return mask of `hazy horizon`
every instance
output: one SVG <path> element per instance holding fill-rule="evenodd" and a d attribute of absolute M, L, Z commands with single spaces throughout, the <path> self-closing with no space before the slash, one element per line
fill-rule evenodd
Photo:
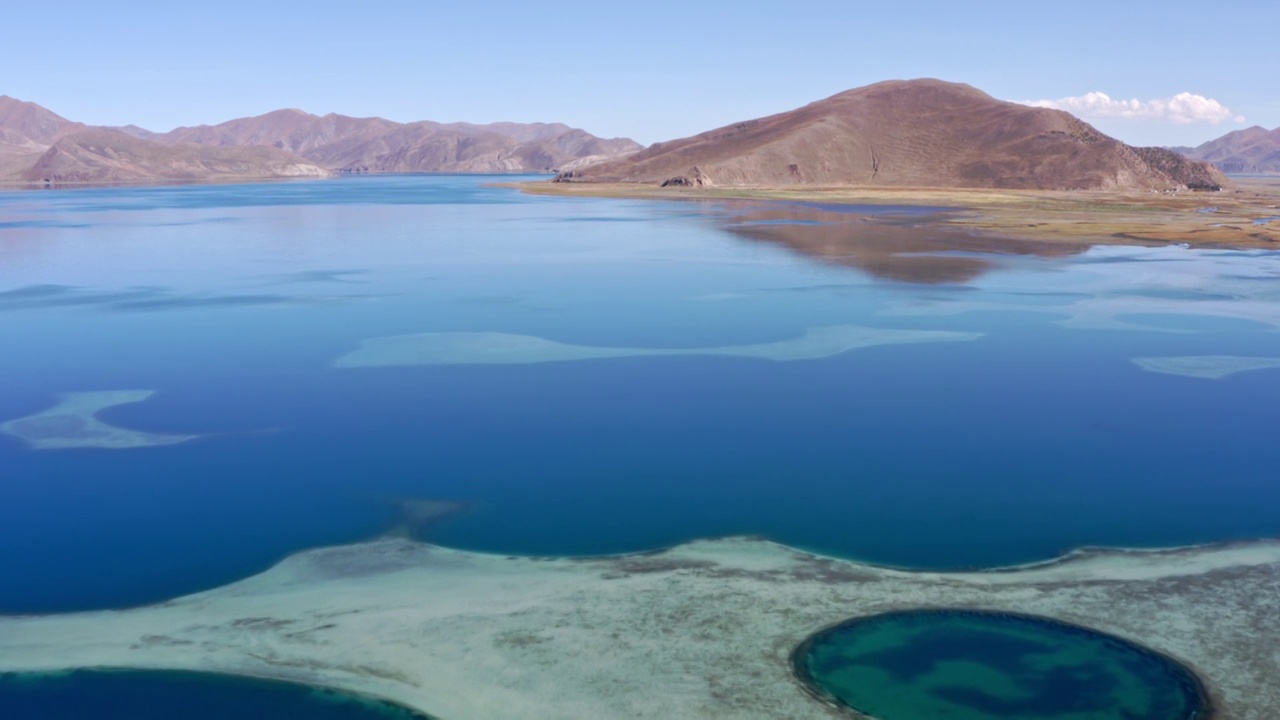
<path fill-rule="evenodd" d="M 817 1 L 743 12 L 721 0 L 690 7 L 660 0 L 638 12 L 573 1 L 558 7 L 557 18 L 525 4 L 480 0 L 464 7 L 423 8 L 399 1 L 385 5 L 376 16 L 351 17 L 332 5 L 287 3 L 264 15 L 259 6 L 233 0 L 217 14 L 145 1 L 109 10 L 78 0 L 48 9 L 22 6 L 10 11 L 11 47 L 16 56 L 40 59 L 0 84 L 0 93 L 39 104 L 72 120 L 98 125 L 137 125 L 157 132 L 294 108 L 319 115 L 377 116 L 400 122 L 561 122 L 603 137 L 628 137 L 647 144 L 783 111 L 862 85 L 892 79 L 931 77 L 970 84 L 1000 99 L 1044 103 L 1066 108 L 1121 140 L 1140 145 L 1194 145 L 1250 125 L 1280 127 L 1280 96 L 1267 96 L 1256 86 L 1257 69 L 1271 62 L 1265 44 L 1240 44 L 1238 27 L 1221 19 L 1246 17 L 1252 28 L 1280 23 L 1280 9 L 1237 0 L 1207 6 L 1184 2 L 1117 7 L 1098 2 L 1080 3 L 1071 14 L 1003 2 L 978 8 L 919 1 L 867 9 Z M 48 36 L 56 28 L 58 52 L 50 52 Z"/>

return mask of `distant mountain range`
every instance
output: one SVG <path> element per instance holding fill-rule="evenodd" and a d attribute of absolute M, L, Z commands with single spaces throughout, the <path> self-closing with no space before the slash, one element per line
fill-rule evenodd
<path fill-rule="evenodd" d="M 634 154 L 566 171 L 557 179 L 563 182 L 615 182 L 699 186 L 874 185 L 988 188 L 1162 190 L 1181 188 L 1216 189 L 1226 180 L 1213 168 L 1163 148 L 1134 148 L 1106 135 L 1066 112 L 1000 101 L 968 85 L 923 79 L 886 82 L 851 90 L 789 112 L 728 126 L 688 138 L 660 143 Z"/>
<path fill-rule="evenodd" d="M 1244 129 L 1196 148 L 1134 148 L 1108 136 L 1066 112 L 1002 102 L 968 85 L 926 79 L 885 82 L 844 92 L 799 109 L 644 148 L 629 139 L 603 139 L 562 124 L 399 123 L 384 119 L 312 114 L 290 108 L 263 115 L 157 133 L 135 126 L 95 127 L 71 121 L 35 104 L 0 95 L 0 181 L 34 183 L 193 181 L 242 178 L 321 177 L 336 173 L 427 172 L 559 172 L 558 181 L 740 186 L 855 185 L 993 188 L 1158 190 L 1217 188 L 1226 180 L 1209 162 L 1228 172 L 1280 172 L 1280 130 Z"/>
<path fill-rule="evenodd" d="M 1242 130 L 1234 131 L 1194 148 L 1180 147 L 1172 149 L 1188 157 L 1210 163 L 1226 173 L 1249 174 L 1280 174 L 1280 128 L 1269 131 L 1259 125 Z"/>
<path fill-rule="evenodd" d="M 70 121 L 38 105 L 0 95 L 0 181 L 46 183 L 121 182 L 164 180 L 207 180 L 241 178 L 319 177 L 338 172 L 558 172 L 640 150 L 642 146 L 628 139 L 603 139 L 565 125 L 501 123 L 481 125 L 422 122 L 403 124 L 379 118 L 357 118 L 331 114 L 321 117 L 291 108 L 211 126 L 186 127 L 159 134 L 136 126 L 96 127 Z"/>

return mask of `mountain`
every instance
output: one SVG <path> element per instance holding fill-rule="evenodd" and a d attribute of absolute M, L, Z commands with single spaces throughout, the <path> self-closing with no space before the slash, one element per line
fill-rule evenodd
<path fill-rule="evenodd" d="M 134 126 L 119 128 L 99 128 L 68 120 L 36 104 L 0 95 L 0 181 L 34 183 L 138 182 L 151 181 L 195 181 L 236 178 L 317 177 L 329 175 L 327 170 L 276 148 L 244 148 L 204 147 L 187 143 L 162 144 L 153 140 L 156 134 Z"/>
<path fill-rule="evenodd" d="M 592 161 L 612 158 L 640 150 L 642 146 L 628 139 L 603 139 L 559 123 L 473 125 L 466 123 L 444 124 L 424 121 L 404 124 L 378 118 L 358 118 L 334 114 L 318 116 L 292 108 L 209 126 L 179 128 L 154 139 L 166 143 L 184 142 L 225 146 L 266 145 L 289 151 L 329 169 L 347 172 L 548 172 L 580 164 L 584 159 Z"/>
<path fill-rule="evenodd" d="M 132 182 L 160 180 L 171 181 L 194 181 L 218 178 L 252 178 L 323 177 L 331 174 L 322 168 L 276 148 L 258 146 L 242 147 L 207 147 L 190 144 L 164 145 L 111 129 L 94 128 L 63 136 L 38 158 L 34 164 L 18 177 L 29 182 L 66 183 Z"/>
<path fill-rule="evenodd" d="M 136 126 L 94 127 L 70 121 L 35 104 L 0 95 L 0 182 L 140 182 L 152 180 L 193 181 L 236 178 L 317 177 L 337 172 L 549 172 L 613 158 L 642 149 L 629 139 L 603 139 L 559 123 L 444 124 L 431 122 L 399 123 L 379 118 L 357 118 L 334 114 L 318 116 L 292 108 L 210 126 L 182 127 L 163 134 Z"/>
<path fill-rule="evenodd" d="M 85 129 L 85 125 L 70 121 L 36 104 L 15 99 L 6 95 L 0 95 L 0 179 L 13 177 L 28 169 L 48 148 L 50 144 L 63 135 Z"/>
<path fill-rule="evenodd" d="M 1235 131 L 1194 148 L 1174 148 L 1179 152 L 1193 159 L 1210 163 L 1226 173 L 1257 174 L 1268 173 L 1280 173 L 1280 127 L 1270 131 L 1258 126 Z"/>
<path fill-rule="evenodd" d="M 37 143 L 49 144 L 64 135 L 84 129 L 86 125 L 68 120 L 34 103 L 22 101 L 5 95 L 0 95 L 0 129 L 11 132 Z"/>
<path fill-rule="evenodd" d="M 736 124 L 688 138 L 656 144 L 636 154 L 564 172 L 557 180 L 641 183 L 700 186 L 863 185 L 989 188 L 1166 190 L 1181 187 L 1216 190 L 1225 180 L 1214 169 L 1161 148 L 1136 149 L 1109 137 L 1066 112 L 1000 101 L 968 85 L 926 79 L 885 82 L 845 92 L 792 111 Z"/>

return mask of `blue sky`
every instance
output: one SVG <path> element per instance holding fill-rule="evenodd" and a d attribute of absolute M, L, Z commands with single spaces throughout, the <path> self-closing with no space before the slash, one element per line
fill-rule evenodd
<path fill-rule="evenodd" d="M 912 2 L 859 3 L 800 0 L 764 3 L 650 0 L 642 3 L 383 0 L 359 3 L 225 0 L 191 7 L 169 2 L 15 3 L 4 11 L 7 68 L 0 75 L 0 93 L 34 101 L 70 118 L 96 124 L 135 123 L 155 130 L 224 120 L 285 107 L 401 120 L 561 121 L 607 136 L 630 136 L 647 144 L 798 106 L 852 87 L 891 78 L 934 77 L 970 83 L 1004 100 L 1058 100 L 1098 93 L 1140 105 L 1069 100 L 1072 109 L 1089 108 L 1091 122 L 1119 138 L 1138 144 L 1195 144 L 1247 125 L 1280 126 L 1280 57 L 1270 40 L 1280 23 L 1280 2 L 1270 0 L 1199 2 Z M 1203 98 L 1177 104 L 1157 104 L 1182 92 Z"/>

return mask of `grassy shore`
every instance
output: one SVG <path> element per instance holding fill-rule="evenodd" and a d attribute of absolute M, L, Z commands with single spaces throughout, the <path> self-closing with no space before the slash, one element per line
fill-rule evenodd
<path fill-rule="evenodd" d="M 509 184 L 525 192 L 542 195 L 687 200 L 773 200 L 851 204 L 932 206 L 963 210 L 938 219 L 942 225 L 1016 239 L 1093 244 L 1178 243 L 1209 247 L 1280 248 L 1280 221 L 1260 224 L 1256 221 L 1280 215 L 1280 178 L 1239 178 L 1221 192 L 1136 193 L 1131 192 L 849 187 L 723 188 L 663 188 L 650 185 L 534 182 Z"/>

